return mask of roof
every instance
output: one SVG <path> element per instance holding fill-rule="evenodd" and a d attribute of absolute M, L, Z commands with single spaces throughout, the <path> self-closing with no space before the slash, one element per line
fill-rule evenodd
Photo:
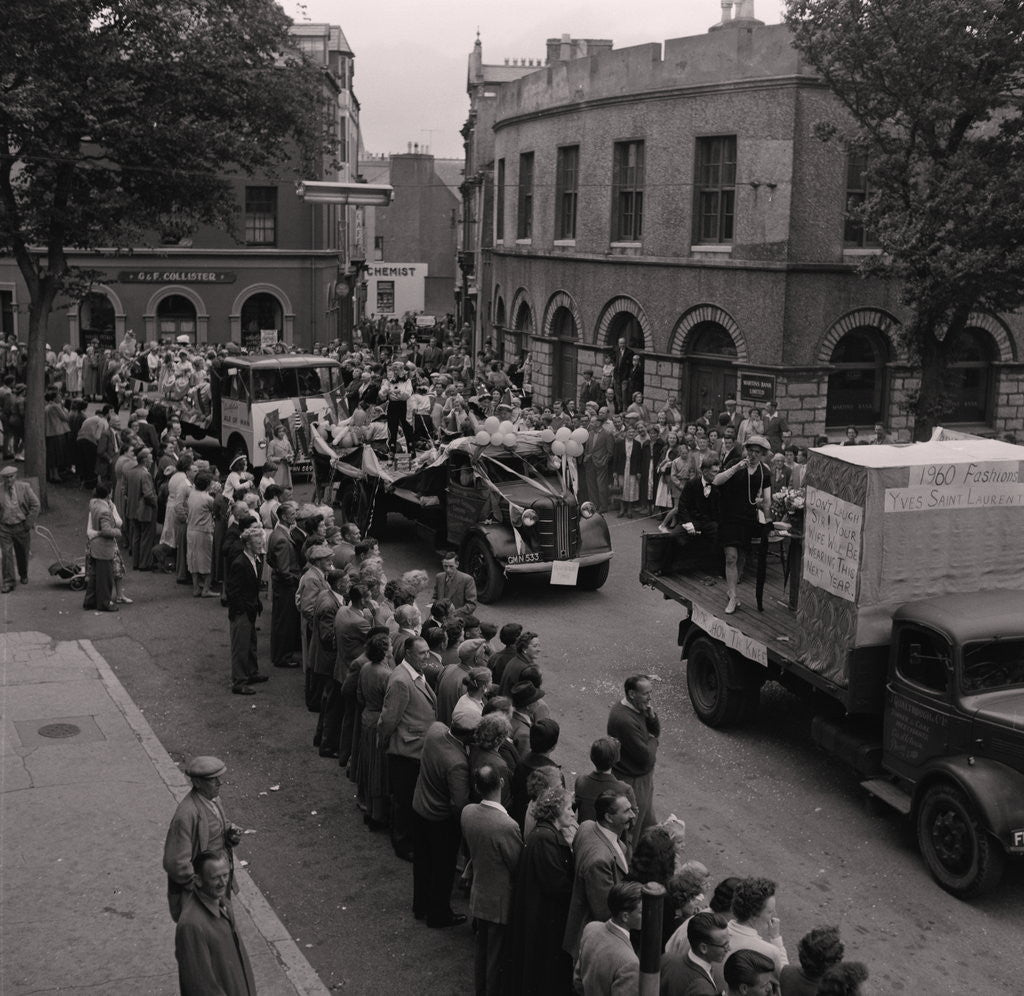
<path fill-rule="evenodd" d="M 332 358 L 316 356 L 312 354 L 287 354 L 280 355 L 254 356 L 250 357 L 230 356 L 225 359 L 225 366 L 231 367 L 261 369 L 279 369 L 306 368 L 314 366 L 331 366 L 340 367 L 340 363 Z"/>
<path fill-rule="evenodd" d="M 911 603 L 898 609 L 894 615 L 894 620 L 918 621 L 962 643 L 992 638 L 998 635 L 1024 635 L 1024 591 L 998 590 L 943 595 Z"/>
<path fill-rule="evenodd" d="M 879 444 L 850 446 L 830 445 L 817 448 L 813 452 L 854 465 L 869 468 L 882 468 L 950 463 L 1024 461 L 1024 446 L 983 438 L 972 438 L 923 442 L 906 445 Z"/>

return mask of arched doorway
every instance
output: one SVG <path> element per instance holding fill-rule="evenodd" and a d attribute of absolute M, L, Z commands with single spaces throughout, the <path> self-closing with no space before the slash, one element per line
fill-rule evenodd
<path fill-rule="evenodd" d="M 95 341 L 101 349 L 116 349 L 115 322 L 116 315 L 114 305 L 107 295 L 97 292 L 89 292 L 80 302 L 78 312 L 79 348 L 83 350 Z"/>
<path fill-rule="evenodd" d="M 552 368 L 554 381 L 553 398 L 564 401 L 576 399 L 577 379 L 577 350 L 576 341 L 580 334 L 573 314 L 569 307 L 563 305 L 556 308 L 550 320 L 550 334 L 553 338 Z"/>
<path fill-rule="evenodd" d="M 851 425 L 869 428 L 879 422 L 885 423 L 888 389 L 886 371 L 889 354 L 888 342 L 880 330 L 866 325 L 847 331 L 833 348 L 829 361 L 836 369 L 829 375 L 826 411 L 826 428 L 839 428 Z"/>
<path fill-rule="evenodd" d="M 157 332 L 160 343 L 173 343 L 181 336 L 187 335 L 192 343 L 196 343 L 197 323 L 197 313 L 194 304 L 183 295 L 171 294 L 161 300 L 156 307 Z"/>
<path fill-rule="evenodd" d="M 264 342 L 264 332 L 269 344 L 271 339 L 270 332 L 276 332 L 276 338 L 272 342 L 280 342 L 283 338 L 283 310 L 281 304 L 273 294 L 263 292 L 251 295 L 243 304 L 241 310 L 241 345 L 251 351 L 258 351 Z"/>
<path fill-rule="evenodd" d="M 948 422 L 989 425 L 992 419 L 993 362 L 999 358 L 998 348 L 992 336 L 983 329 L 968 327 L 955 336 L 949 344 L 950 360 L 947 369 L 947 392 L 952 411 L 945 417 Z"/>
<path fill-rule="evenodd" d="M 689 380 L 685 406 L 685 415 L 688 420 L 694 420 L 710 409 L 716 416 L 725 411 L 725 398 L 736 397 L 737 376 L 735 364 L 738 358 L 735 342 L 724 326 L 714 321 L 706 320 L 696 324 L 690 331 L 686 341 L 686 353 L 689 359 Z"/>

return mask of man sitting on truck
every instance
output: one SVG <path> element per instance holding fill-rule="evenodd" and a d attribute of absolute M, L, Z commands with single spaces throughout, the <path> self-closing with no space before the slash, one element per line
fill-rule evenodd
<path fill-rule="evenodd" d="M 662 528 L 676 539 L 678 565 L 670 563 L 669 572 L 674 569 L 681 570 L 686 566 L 702 566 L 718 570 L 720 566 L 720 556 L 717 542 L 718 524 L 718 495 L 712 483 L 721 468 L 720 458 L 714 452 L 709 452 L 702 458 L 700 474 L 688 480 L 681 490 L 676 507 L 668 513 L 662 523 Z"/>

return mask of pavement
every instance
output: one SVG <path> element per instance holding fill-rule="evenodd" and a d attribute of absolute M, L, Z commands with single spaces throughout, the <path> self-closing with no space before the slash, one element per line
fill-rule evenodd
<path fill-rule="evenodd" d="M 189 784 L 109 666 L 88 639 L 57 642 L 41 631 L 0 631 L 0 994 L 7 996 L 52 993 L 112 996 L 162 996 L 178 993 L 173 924 L 168 911 L 161 859 L 166 829 L 177 802 L 189 789 Z M 328 991 L 247 872 L 241 867 L 235 914 L 261 996 L 326 996 Z M 4 620 L 17 619 L 17 601 L 31 596 L 26 588 L 0 598 Z"/>

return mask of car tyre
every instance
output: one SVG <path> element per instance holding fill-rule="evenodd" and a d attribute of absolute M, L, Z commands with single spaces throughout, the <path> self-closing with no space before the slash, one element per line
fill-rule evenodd
<path fill-rule="evenodd" d="M 473 535 L 467 540 L 465 551 L 461 560 L 467 573 L 473 577 L 477 590 L 478 599 L 481 603 L 488 604 L 498 601 L 505 590 L 506 580 L 503 569 L 494 556 L 488 544 L 479 536 Z"/>

